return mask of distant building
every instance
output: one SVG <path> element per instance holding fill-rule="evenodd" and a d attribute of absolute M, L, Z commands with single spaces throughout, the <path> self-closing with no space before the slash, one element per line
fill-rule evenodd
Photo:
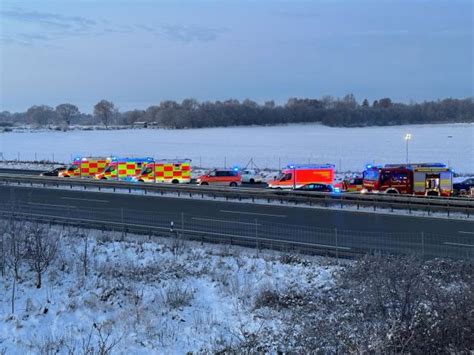
<path fill-rule="evenodd" d="M 138 121 L 133 123 L 133 128 L 148 128 L 148 122 L 140 121 Z"/>

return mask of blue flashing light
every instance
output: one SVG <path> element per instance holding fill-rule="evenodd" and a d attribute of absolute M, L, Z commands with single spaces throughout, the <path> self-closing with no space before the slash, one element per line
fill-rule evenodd
<path fill-rule="evenodd" d="M 335 187 L 334 189 L 334 193 L 339 194 L 341 193 L 341 189 L 339 187 Z"/>
<path fill-rule="evenodd" d="M 367 164 L 366 167 L 366 169 L 371 169 L 373 166 L 371 164 Z"/>
<path fill-rule="evenodd" d="M 335 167 L 335 165 L 333 164 L 328 163 L 324 164 L 290 164 L 286 166 L 286 169 L 334 169 Z"/>
<path fill-rule="evenodd" d="M 239 168 L 238 167 L 234 167 L 233 170 L 235 171 L 239 171 Z"/>

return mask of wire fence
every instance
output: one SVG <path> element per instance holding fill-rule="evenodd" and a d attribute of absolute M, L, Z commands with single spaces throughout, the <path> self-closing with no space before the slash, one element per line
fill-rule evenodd
<path fill-rule="evenodd" d="M 273 170 L 280 170 L 285 167 L 292 164 L 298 164 L 329 163 L 334 164 L 337 172 L 362 171 L 366 164 L 372 164 L 381 163 L 374 160 L 357 159 L 356 163 L 353 158 L 342 158 L 334 159 L 327 156 L 307 155 L 303 155 L 297 156 L 282 155 L 278 156 L 246 156 L 222 155 L 210 156 L 190 155 L 184 156 L 171 156 L 165 158 L 186 158 L 192 160 L 192 165 L 197 168 L 230 168 L 235 167 L 244 168 L 246 167 Z M 94 156 L 101 155 L 95 152 L 84 152 L 80 154 L 65 154 L 50 152 L 0 152 L 0 162 L 52 162 L 60 164 L 66 164 L 72 161 L 77 156 Z M 111 156 L 118 155 L 112 151 L 102 155 Z"/>
<path fill-rule="evenodd" d="M 331 228 L 322 228 L 306 225 L 276 223 L 260 218 L 219 218 L 202 214 L 177 213 L 119 208 L 57 206 L 38 203 L 13 203 L 9 201 L 0 201 L 0 214 L 5 218 L 21 218 L 45 222 L 76 225 L 88 228 L 95 228 L 155 235 L 168 235 L 174 237 L 221 243 L 235 244 L 257 248 L 264 248 L 298 252 L 311 252 L 339 257 L 346 257 L 364 254 L 415 254 L 425 257 L 474 258 L 474 233 L 467 231 L 462 232 L 456 231 L 450 235 L 436 234 L 419 231 L 397 233 Z"/>

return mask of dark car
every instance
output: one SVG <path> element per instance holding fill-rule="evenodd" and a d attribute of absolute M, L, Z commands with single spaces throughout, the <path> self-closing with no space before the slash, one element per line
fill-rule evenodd
<path fill-rule="evenodd" d="M 453 195 L 459 195 L 466 195 L 470 193 L 470 189 L 474 188 L 474 177 L 466 177 L 466 178 L 457 182 L 453 184 Z"/>
<path fill-rule="evenodd" d="M 316 183 L 310 183 L 312 184 L 307 184 L 295 189 L 295 190 L 302 191 L 325 192 L 335 192 L 335 190 L 333 186 L 328 184 Z"/>
<path fill-rule="evenodd" d="M 66 166 L 63 166 L 56 168 L 50 171 L 44 172 L 39 175 L 43 176 L 58 176 L 59 172 L 66 170 Z"/>

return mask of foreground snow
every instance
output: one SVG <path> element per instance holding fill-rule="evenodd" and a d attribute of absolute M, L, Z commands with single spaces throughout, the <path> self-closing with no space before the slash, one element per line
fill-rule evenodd
<path fill-rule="evenodd" d="M 84 231 L 67 228 L 0 220 L 0 233 L 5 250 L 0 285 L 0 353 L 89 354 L 141 354 L 266 352 L 301 353 L 382 353 L 468 353 L 473 351 L 472 310 L 474 306 L 474 268 L 471 261 L 423 260 L 418 257 L 367 257 L 357 261 L 346 262 L 320 257 L 306 257 L 267 251 L 252 250 L 226 245 L 204 245 L 175 238 L 157 238 L 96 231 Z M 38 240 L 42 241 L 42 259 L 52 247 L 57 251 L 43 277 L 42 288 L 36 288 L 32 248 Z M 12 257 L 15 251 L 19 254 L 18 282 L 14 283 Z M 12 241 L 21 242 L 12 250 Z M 31 239 L 31 235 L 41 235 L 41 239 Z"/>
<path fill-rule="evenodd" d="M 280 255 L 268 252 L 263 254 L 256 251 L 226 246 L 200 245 L 196 243 L 165 239 L 136 242 L 117 242 L 110 239 L 121 235 L 97 232 L 87 237 L 89 272 L 85 277 L 83 260 L 85 241 L 72 231 L 64 232 L 58 228 L 51 232 L 61 236 L 59 257 L 48 270 L 42 289 L 36 289 L 29 271 L 25 268 L 21 272 L 21 281 L 16 285 L 15 312 L 11 312 L 12 278 L 8 276 L 1 278 L 0 287 L 2 296 L 0 306 L 0 349 L 6 349 L 7 353 L 20 352 L 40 352 L 47 348 L 60 348 L 62 352 L 68 347 L 80 350 L 91 336 L 90 345 L 98 349 L 102 338 L 108 336 L 107 345 L 118 344 L 113 352 L 126 353 L 184 353 L 188 351 L 214 351 L 235 345 L 244 340 L 247 333 L 255 333 L 264 324 L 278 326 L 273 319 L 256 319 L 254 301 L 263 290 L 283 290 L 294 284 L 300 289 L 324 287 L 331 284 L 334 266 L 321 266 L 321 259 L 314 258 L 304 263 L 283 263 Z M 133 239 L 141 237 L 128 236 Z"/>

